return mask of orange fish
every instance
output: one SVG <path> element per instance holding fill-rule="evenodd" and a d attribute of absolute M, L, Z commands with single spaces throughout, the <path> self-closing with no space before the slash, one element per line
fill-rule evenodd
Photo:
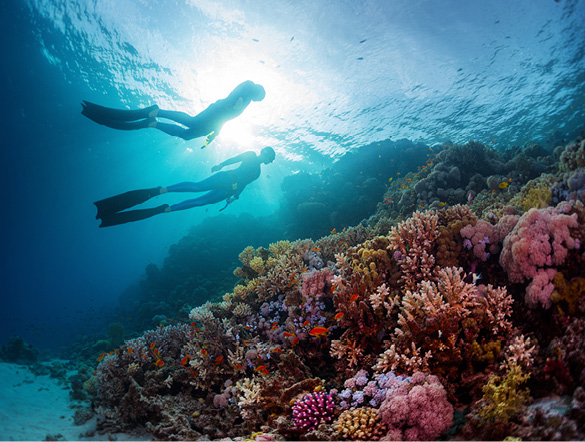
<path fill-rule="evenodd" d="M 189 325 L 196 331 L 201 331 L 201 328 L 197 327 L 197 323 L 198 322 L 194 321 Z"/>
<path fill-rule="evenodd" d="M 296 336 L 292 333 L 289 332 L 285 332 L 283 333 L 285 337 L 291 337 Z"/>
<path fill-rule="evenodd" d="M 329 330 L 329 328 L 326 328 L 319 326 L 315 327 L 309 332 L 309 335 L 316 337 L 326 334 Z"/>
<path fill-rule="evenodd" d="M 215 359 L 215 364 L 218 365 L 222 363 L 224 359 L 225 358 L 221 355 L 219 356 Z"/>
<path fill-rule="evenodd" d="M 305 322 L 304 320 L 303 327 L 304 327 L 308 326 L 310 323 L 309 319 L 308 321 L 307 319 Z"/>
<path fill-rule="evenodd" d="M 257 367 L 256 366 L 255 371 L 258 371 L 256 372 L 260 371 L 266 370 L 266 365 L 261 365 Z"/>
<path fill-rule="evenodd" d="M 161 367 L 164 366 L 165 362 L 159 359 L 154 363 L 157 367 Z"/>
<path fill-rule="evenodd" d="M 195 370 L 191 368 L 190 371 L 193 376 L 196 377 L 198 376 L 197 372 L 193 371 Z"/>
<path fill-rule="evenodd" d="M 280 354 L 284 353 L 282 349 L 280 347 L 276 347 L 272 349 L 272 352 L 276 353 L 280 353 Z"/>
<path fill-rule="evenodd" d="M 185 366 L 187 365 L 191 358 L 187 355 L 188 356 L 184 356 L 181 361 L 181 365 Z"/>
<path fill-rule="evenodd" d="M 275 331 L 278 327 L 278 325 L 275 325 L 271 327 L 270 330 L 271 331 Z"/>
<path fill-rule="evenodd" d="M 99 357 L 97 359 L 98 362 L 101 362 L 104 358 L 106 356 L 105 353 L 101 353 Z"/>
<path fill-rule="evenodd" d="M 314 251 L 321 251 L 321 249 L 316 247 L 312 247 L 311 250 Z"/>
<path fill-rule="evenodd" d="M 351 296 L 350 301 L 351 302 L 352 302 L 356 301 L 359 297 L 359 295 L 357 294 L 355 294 Z"/>
<path fill-rule="evenodd" d="M 133 348 L 129 347 L 127 350 L 127 354 L 131 354 L 133 350 Z"/>
<path fill-rule="evenodd" d="M 295 347 L 298 343 L 299 341 L 299 337 L 295 337 L 293 340 L 291 345 L 293 346 L 291 347 Z"/>
<path fill-rule="evenodd" d="M 206 358 L 208 353 L 206 349 L 202 349 L 201 352 L 202 356 Z"/>
<path fill-rule="evenodd" d="M 344 313 L 342 312 L 338 312 L 334 317 L 335 320 L 340 320 L 344 315 Z"/>
<path fill-rule="evenodd" d="M 149 350 L 153 350 L 156 344 L 154 342 L 149 345 Z"/>
<path fill-rule="evenodd" d="M 240 364 L 233 364 L 233 367 L 237 370 L 241 369 L 242 367 L 242 365 Z"/>
<path fill-rule="evenodd" d="M 160 359 L 159 352 L 158 348 L 155 348 L 153 351 L 153 353 L 156 359 Z"/>

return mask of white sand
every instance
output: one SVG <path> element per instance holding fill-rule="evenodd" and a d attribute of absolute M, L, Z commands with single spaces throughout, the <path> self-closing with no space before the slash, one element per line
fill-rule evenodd
<path fill-rule="evenodd" d="M 18 441 L 22 440 L 37 441 L 45 440 L 48 435 L 54 436 L 60 434 L 68 441 L 77 440 L 108 440 L 108 435 L 97 435 L 89 438 L 81 436 L 87 432 L 95 430 L 96 421 L 95 417 L 81 426 L 74 425 L 75 408 L 71 406 L 83 404 L 70 398 L 69 388 L 48 376 L 36 376 L 25 366 L 0 362 L 0 440 Z M 138 440 L 134 436 L 123 434 L 109 435 L 115 440 Z"/>

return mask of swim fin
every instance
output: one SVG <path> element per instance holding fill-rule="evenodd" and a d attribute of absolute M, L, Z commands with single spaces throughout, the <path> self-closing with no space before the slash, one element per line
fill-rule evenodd
<path fill-rule="evenodd" d="M 98 105 L 84 100 L 82 103 L 82 114 L 93 120 L 101 124 L 100 121 L 107 121 L 128 122 L 157 117 L 159 108 L 157 104 L 145 108 L 132 110 L 111 108 Z"/>
<path fill-rule="evenodd" d="M 161 186 L 155 188 L 135 190 L 104 199 L 94 202 L 98 211 L 95 219 L 102 219 L 106 216 L 145 202 L 151 198 L 160 194 Z"/>
<path fill-rule="evenodd" d="M 113 213 L 109 213 L 101 217 L 102 221 L 99 227 L 102 228 L 142 220 L 156 215 L 162 213 L 164 213 L 169 206 L 168 203 L 154 208 L 133 210 Z"/>

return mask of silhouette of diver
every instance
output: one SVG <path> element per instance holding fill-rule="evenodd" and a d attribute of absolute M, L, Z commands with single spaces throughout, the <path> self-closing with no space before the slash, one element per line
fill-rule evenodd
<path fill-rule="evenodd" d="M 262 101 L 265 96 L 265 91 L 262 86 L 251 81 L 247 80 L 236 87 L 226 98 L 218 100 L 196 116 L 191 116 L 183 112 L 178 111 L 162 110 L 156 105 L 141 109 L 133 110 L 127 110 L 104 107 L 84 100 L 82 104 L 82 114 L 99 124 L 122 130 L 134 130 L 151 127 L 156 128 L 170 135 L 179 137 L 185 140 L 189 140 L 199 137 L 207 136 L 204 148 L 215 139 L 226 122 L 242 114 L 251 101 Z M 157 120 L 157 118 L 167 119 L 179 124 L 164 123 Z"/>
<path fill-rule="evenodd" d="M 227 206 L 237 199 L 246 186 L 255 180 L 260 176 L 262 163 L 269 164 L 275 159 L 275 151 L 270 147 L 264 147 L 258 156 L 252 151 L 245 152 L 212 167 L 211 172 L 218 172 L 200 182 L 184 182 L 166 187 L 159 187 L 131 191 L 95 202 L 98 211 L 95 219 L 102 219 L 100 227 L 106 227 L 145 219 L 161 213 L 183 210 L 216 203 L 226 199 L 226 204 L 220 211 L 224 210 Z M 201 196 L 172 205 L 164 204 L 154 208 L 124 211 L 129 208 L 142 203 L 154 197 L 168 192 L 209 192 Z M 236 169 L 219 172 L 223 167 L 237 163 L 241 163 Z"/>

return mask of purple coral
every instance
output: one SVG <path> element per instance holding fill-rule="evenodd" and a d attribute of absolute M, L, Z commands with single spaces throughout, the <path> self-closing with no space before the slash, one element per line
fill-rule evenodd
<path fill-rule="evenodd" d="M 310 430 L 316 429 L 319 424 L 323 422 L 329 422 L 333 419 L 335 407 L 331 393 L 314 392 L 306 395 L 296 401 L 292 408 L 293 412 L 293 420 L 299 429 Z"/>

